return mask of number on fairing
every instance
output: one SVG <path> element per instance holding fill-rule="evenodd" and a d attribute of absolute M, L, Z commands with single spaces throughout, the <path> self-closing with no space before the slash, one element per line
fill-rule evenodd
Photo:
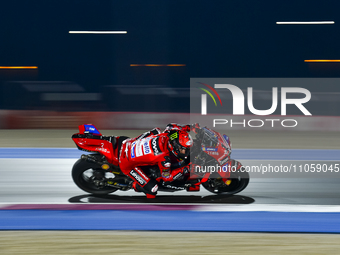
<path fill-rule="evenodd" d="M 138 157 L 144 155 L 150 154 L 152 151 L 151 152 L 150 142 L 150 138 L 145 138 L 140 140 L 138 140 L 136 146 L 136 157 Z"/>

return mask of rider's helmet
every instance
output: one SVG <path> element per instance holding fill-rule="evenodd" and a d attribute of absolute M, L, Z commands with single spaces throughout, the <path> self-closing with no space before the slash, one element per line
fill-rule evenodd
<path fill-rule="evenodd" d="M 179 159 L 182 160 L 188 157 L 190 152 L 190 148 L 192 147 L 193 143 L 193 141 L 189 133 L 179 130 L 174 130 L 169 132 L 168 137 L 169 135 L 169 148 L 172 153 Z"/>

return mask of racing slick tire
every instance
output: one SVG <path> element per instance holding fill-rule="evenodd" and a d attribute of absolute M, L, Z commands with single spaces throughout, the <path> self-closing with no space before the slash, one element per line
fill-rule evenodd
<path fill-rule="evenodd" d="M 231 162 L 231 167 L 235 167 L 236 171 L 232 171 L 230 176 L 228 179 L 227 183 L 224 182 L 222 178 L 218 178 L 210 179 L 206 182 L 202 183 L 203 187 L 209 191 L 213 193 L 220 194 L 227 194 L 232 195 L 240 192 L 246 188 L 249 183 L 249 173 L 245 171 L 245 169 L 241 164 L 240 162 L 233 160 Z"/>
<path fill-rule="evenodd" d="M 97 164 L 89 162 L 84 159 L 80 158 L 74 165 L 72 171 L 72 177 L 75 184 L 81 189 L 89 193 L 97 195 L 105 195 L 116 191 L 119 189 L 112 187 L 106 186 L 105 183 L 107 180 L 106 176 L 107 172 L 102 169 Z"/>

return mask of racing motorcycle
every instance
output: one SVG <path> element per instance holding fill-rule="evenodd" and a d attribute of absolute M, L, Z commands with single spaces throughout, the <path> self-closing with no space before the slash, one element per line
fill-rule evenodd
<path fill-rule="evenodd" d="M 249 173 L 247 173 L 241 163 L 230 158 L 231 150 L 231 144 L 228 136 L 217 132 L 206 127 L 197 130 L 194 140 L 194 144 L 190 153 L 190 162 L 188 166 L 188 172 L 181 177 L 170 183 L 172 184 L 159 183 L 159 191 L 166 191 L 171 192 L 184 190 L 191 191 L 199 191 L 201 185 L 210 192 L 220 194 L 235 194 L 240 192 L 246 188 L 249 182 Z M 132 189 L 133 180 L 122 172 L 119 167 L 119 158 L 120 147 L 123 140 L 128 139 L 128 137 L 103 136 L 97 128 L 91 124 L 79 125 L 79 132 L 71 136 L 79 150 L 90 152 L 92 154 L 83 154 L 75 163 L 72 170 L 72 176 L 73 180 L 78 187 L 86 192 L 98 195 L 105 195 L 119 190 L 126 191 Z M 157 166 L 143 166 L 142 169 L 150 178 L 156 179 L 160 176 L 160 172 Z"/>

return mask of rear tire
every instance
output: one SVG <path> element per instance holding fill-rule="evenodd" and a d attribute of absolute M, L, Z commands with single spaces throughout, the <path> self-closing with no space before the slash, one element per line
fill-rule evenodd
<path fill-rule="evenodd" d="M 238 161 L 232 160 L 232 166 L 234 166 L 239 169 L 234 172 L 231 172 L 230 178 L 228 179 L 232 182 L 228 185 L 223 182 L 222 178 L 218 178 L 210 179 L 206 182 L 202 184 L 204 188 L 213 193 L 220 194 L 227 194 L 232 195 L 240 192 L 246 188 L 248 186 L 249 182 L 249 173 L 247 172 L 240 172 L 244 170 L 244 167 Z M 242 166 L 238 167 L 238 164 Z"/>
<path fill-rule="evenodd" d="M 97 185 L 100 183 L 105 183 L 105 178 L 106 172 L 97 164 L 89 162 L 84 159 L 79 159 L 74 165 L 72 171 L 72 177 L 75 184 L 81 189 L 89 193 L 97 195 L 105 195 L 117 191 L 117 188 L 110 187 L 103 185 Z"/>

